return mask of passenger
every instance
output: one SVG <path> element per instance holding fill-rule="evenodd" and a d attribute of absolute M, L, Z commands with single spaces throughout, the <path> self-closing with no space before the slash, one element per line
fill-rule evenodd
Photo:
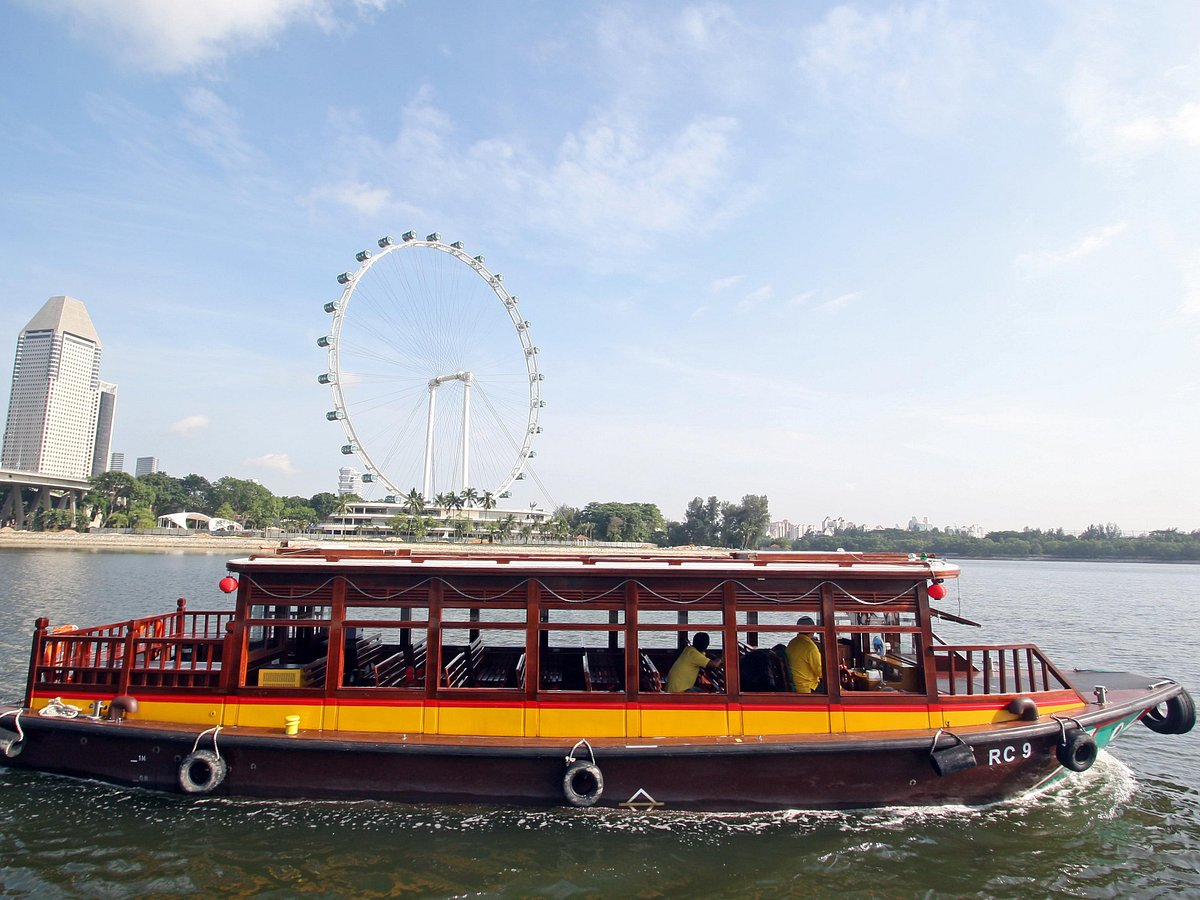
<path fill-rule="evenodd" d="M 818 690 L 824 691 L 821 685 L 823 670 L 821 653 L 815 642 L 809 634 L 801 632 L 788 643 L 786 652 L 795 692 L 801 693 L 811 693 Z M 813 618 L 802 616 L 797 621 L 797 626 L 815 626 Z"/>
<path fill-rule="evenodd" d="M 667 692 L 699 691 L 704 690 L 697 686 L 697 679 L 701 671 L 707 668 L 719 668 L 722 664 L 722 657 L 711 659 L 705 654 L 710 642 L 708 633 L 699 632 L 694 637 L 692 643 L 683 649 L 669 671 L 667 681 Z"/>

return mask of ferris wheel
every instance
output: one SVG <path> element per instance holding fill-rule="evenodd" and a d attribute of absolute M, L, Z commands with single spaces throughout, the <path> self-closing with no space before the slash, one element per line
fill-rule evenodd
<path fill-rule="evenodd" d="M 359 251 L 357 270 L 338 275 L 343 294 L 323 308 L 333 316 L 331 330 L 316 343 L 328 351 L 328 368 L 317 380 L 331 388 L 334 408 L 325 417 L 341 423 L 347 439 L 341 453 L 357 456 L 366 470 L 363 481 L 379 483 L 397 498 L 415 489 L 429 501 L 440 493 L 473 491 L 506 497 L 513 482 L 524 478 L 543 406 L 538 356 L 516 296 L 509 293 L 500 274 L 489 271 L 482 256 L 470 256 L 460 242 L 444 243 L 436 232 L 421 240 L 410 230 L 398 241 L 383 236 L 376 251 Z"/>

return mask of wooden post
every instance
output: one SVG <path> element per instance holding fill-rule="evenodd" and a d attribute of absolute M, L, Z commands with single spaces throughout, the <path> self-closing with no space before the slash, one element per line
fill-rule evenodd
<path fill-rule="evenodd" d="M 345 631 L 344 627 L 345 609 L 346 580 L 344 576 L 336 576 L 332 588 L 332 602 L 330 610 L 330 620 L 327 638 L 326 674 L 323 694 L 327 697 L 333 697 L 336 690 L 342 686 L 345 655 Z"/>
<path fill-rule="evenodd" d="M 727 697 L 740 700 L 740 658 L 738 639 L 736 604 L 736 585 L 731 581 L 726 581 L 722 588 L 723 596 L 723 654 L 726 689 Z"/>
<path fill-rule="evenodd" d="M 49 623 L 49 619 L 45 617 L 40 617 L 35 620 L 35 631 L 33 635 L 24 706 L 29 709 L 32 705 L 32 700 L 37 671 L 40 661 L 46 633 Z"/>
<path fill-rule="evenodd" d="M 629 578 L 625 585 L 626 640 L 625 679 L 627 701 L 633 702 L 640 687 L 640 651 L 638 605 L 638 592 L 636 582 Z"/>

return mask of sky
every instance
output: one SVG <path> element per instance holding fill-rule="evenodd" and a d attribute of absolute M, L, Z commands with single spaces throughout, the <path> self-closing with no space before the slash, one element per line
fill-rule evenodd
<path fill-rule="evenodd" d="M 767 494 L 773 518 L 808 524 L 833 515 L 867 525 L 905 525 L 911 517 L 993 529 L 1115 523 L 1127 530 L 1200 527 L 1200 12 L 1195 2 L 570 3 L 522 2 L 402 3 L 385 0 L 0 0 L 0 348 L 55 294 L 83 300 L 103 341 L 102 379 L 119 384 L 113 450 L 157 458 L 166 473 L 255 478 L 281 496 L 336 490 L 344 432 L 327 419 L 325 304 L 342 293 L 335 278 L 382 235 L 437 232 L 485 258 L 522 304 L 546 379 L 532 476 L 514 487 L 514 506 L 650 501 L 677 520 L 693 496 Z"/>

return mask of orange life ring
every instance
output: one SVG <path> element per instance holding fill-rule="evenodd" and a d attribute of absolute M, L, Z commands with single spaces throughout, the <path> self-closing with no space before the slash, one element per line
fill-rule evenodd
<path fill-rule="evenodd" d="M 40 662 L 41 666 L 58 668 L 63 666 L 66 658 L 67 644 L 61 641 L 43 642 Z M 47 635 L 52 635 L 77 631 L 76 626 L 67 624 L 53 627 L 47 630 Z"/>

